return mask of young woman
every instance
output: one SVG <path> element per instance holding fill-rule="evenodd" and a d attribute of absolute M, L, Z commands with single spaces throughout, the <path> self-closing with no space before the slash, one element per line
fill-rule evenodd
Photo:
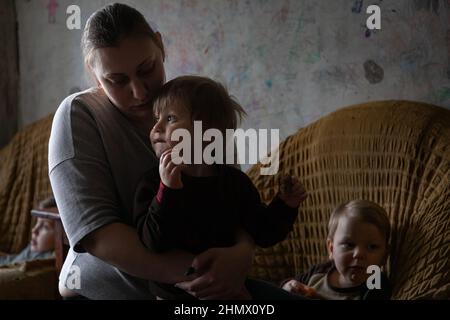
<path fill-rule="evenodd" d="M 100 9 L 89 18 L 83 33 L 82 46 L 86 66 L 98 86 L 68 97 L 61 103 L 55 115 L 49 145 L 49 176 L 62 219 L 71 247 L 60 276 L 60 292 L 64 297 L 75 293 L 90 299 L 153 299 L 147 288 L 148 280 L 174 284 L 179 283 L 193 295 L 199 292 L 209 292 L 204 298 L 225 299 L 236 295 L 242 287 L 252 263 L 254 248 L 253 240 L 242 231 L 236 245 L 230 247 L 210 249 L 197 256 L 182 251 L 172 251 L 161 254 L 153 253 L 144 247 L 132 225 L 133 198 L 137 183 L 143 174 L 159 164 L 148 137 L 154 122 L 151 103 L 154 95 L 165 82 L 164 59 L 165 55 L 161 35 L 150 27 L 141 13 L 131 7 L 121 4 L 113 4 Z M 184 276 L 185 269 L 193 265 L 199 270 L 206 270 L 201 274 Z"/>

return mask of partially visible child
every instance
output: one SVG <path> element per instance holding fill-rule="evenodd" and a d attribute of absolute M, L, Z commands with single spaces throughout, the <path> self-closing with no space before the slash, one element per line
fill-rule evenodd
<path fill-rule="evenodd" d="M 38 217 L 35 225 L 32 230 L 32 237 L 28 246 L 23 249 L 19 254 L 12 254 L 0 255 L 0 265 L 5 265 L 32 260 L 47 259 L 54 255 L 54 222 L 53 220 Z M 38 207 L 41 209 L 52 208 L 56 207 L 56 203 L 54 197 L 50 197 L 40 202 Z"/>
<path fill-rule="evenodd" d="M 390 299 L 391 293 L 391 287 L 385 274 L 381 272 L 381 289 L 368 289 L 366 282 L 371 273 L 367 273 L 367 268 L 372 265 L 382 267 L 385 263 L 388 256 L 390 229 L 390 223 L 386 211 L 378 205 L 372 202 L 364 200 L 354 200 L 337 206 L 330 218 L 328 228 L 327 247 L 330 261 L 314 266 L 306 273 L 297 275 L 294 279 L 285 280 L 281 287 L 285 290 L 312 298 L 337 300 L 346 299 L 360 299 L 364 300 L 373 299 Z"/>
<path fill-rule="evenodd" d="M 247 175 L 234 167 L 223 164 L 184 164 L 176 165 L 171 158 L 171 150 L 178 142 L 171 140 L 174 129 L 188 129 L 193 140 L 200 137 L 194 137 L 194 121 L 202 121 L 203 130 L 214 128 L 219 130 L 225 138 L 225 129 L 236 129 L 238 118 L 245 112 L 229 95 L 223 86 L 211 79 L 195 76 L 184 76 L 173 80 L 164 85 L 154 104 L 155 117 L 157 121 L 150 134 L 151 143 L 156 154 L 160 159 L 159 172 L 150 172 L 138 188 L 134 220 L 143 243 L 153 251 L 161 252 L 175 249 L 179 249 L 197 254 L 212 248 L 231 246 L 235 244 L 239 230 L 245 230 L 254 240 L 256 244 L 262 247 L 271 246 L 285 239 L 292 228 L 298 213 L 298 205 L 308 197 L 305 189 L 295 177 L 288 177 L 271 203 L 267 206 L 262 203 L 257 190 Z M 166 299 L 179 299 L 194 298 L 182 290 L 175 288 L 171 285 L 157 284 L 150 282 L 150 290 L 159 297 Z M 159 185 L 151 180 L 160 179 L 159 190 L 151 190 L 151 186 Z M 243 297 L 248 297 L 243 287 Z M 202 156 L 205 145 L 201 147 Z M 194 273 L 200 270 L 189 270 Z"/>

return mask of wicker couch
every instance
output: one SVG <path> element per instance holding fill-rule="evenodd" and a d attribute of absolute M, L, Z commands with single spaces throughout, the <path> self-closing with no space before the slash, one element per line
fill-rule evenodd
<path fill-rule="evenodd" d="M 326 259 L 325 237 L 328 218 L 333 207 L 344 200 L 362 198 L 375 201 L 384 206 L 388 212 L 393 226 L 392 239 L 392 253 L 387 268 L 394 285 L 394 298 L 403 299 L 428 298 L 450 298 L 450 111 L 432 105 L 403 101 L 386 101 L 369 103 L 339 110 L 318 120 L 289 137 L 280 146 L 280 172 L 296 173 L 302 179 L 311 194 L 307 201 L 301 206 L 298 221 L 293 232 L 288 239 L 275 247 L 257 252 L 253 275 L 275 282 L 307 269 L 311 265 Z M 37 202 L 51 194 L 47 164 L 47 149 L 52 119 L 51 115 L 23 129 L 15 136 L 8 146 L 0 150 L 0 252 L 18 252 L 28 243 L 33 219 L 29 213 Z M 55 287 L 56 272 L 46 264 L 40 271 L 33 266 L 18 266 L 15 271 L 8 270 L 0 284 L 0 298 L 54 298 L 56 290 L 29 290 L 41 286 Z M 248 173 L 255 183 L 265 201 L 269 201 L 277 191 L 276 176 L 260 176 L 257 164 Z M 34 276 L 33 284 L 29 282 L 26 272 Z M 24 285 L 9 282 L 21 278 Z"/>
<path fill-rule="evenodd" d="M 16 134 L 7 146 L 0 150 L 0 252 L 13 253 L 18 253 L 30 242 L 31 230 L 36 218 L 30 214 L 31 209 L 36 207 L 39 202 L 51 195 L 51 188 L 48 176 L 48 163 L 47 159 L 49 135 L 53 116 L 51 115 L 28 126 Z M 54 299 L 59 297 L 57 289 L 57 273 L 54 259 L 20 263 L 10 266 L 0 267 L 0 299 Z"/>
<path fill-rule="evenodd" d="M 274 247 L 257 251 L 253 275 L 276 282 L 300 272 L 304 272 L 312 265 L 327 259 L 325 243 L 328 219 L 333 208 L 340 203 L 353 199 L 367 199 L 377 202 L 387 210 L 392 225 L 391 244 L 391 256 L 386 268 L 394 286 L 393 299 L 450 298 L 450 111 L 442 108 L 421 103 L 404 101 L 384 101 L 363 104 L 341 109 L 320 119 L 287 138 L 280 146 L 280 172 L 294 174 L 300 177 L 311 195 L 300 207 L 298 220 L 292 233 L 286 241 Z M 259 176 L 259 166 L 255 165 L 248 173 L 260 192 L 264 201 L 269 201 L 277 191 L 277 176 Z"/>

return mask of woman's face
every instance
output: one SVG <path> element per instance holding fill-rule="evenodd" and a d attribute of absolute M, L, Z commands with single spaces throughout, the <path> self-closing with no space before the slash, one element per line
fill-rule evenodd
<path fill-rule="evenodd" d="M 118 47 L 108 47 L 96 49 L 92 60 L 92 70 L 98 83 L 115 106 L 131 120 L 140 123 L 147 122 L 150 128 L 153 122 L 152 107 L 152 99 L 165 82 L 165 72 L 163 62 L 163 56 L 160 49 L 150 37 L 129 37 L 121 40 Z"/>

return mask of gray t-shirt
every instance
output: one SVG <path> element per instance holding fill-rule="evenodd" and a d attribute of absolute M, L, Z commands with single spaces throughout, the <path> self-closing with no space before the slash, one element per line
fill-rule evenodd
<path fill-rule="evenodd" d="M 76 269 L 80 271 L 80 289 L 73 290 L 90 299 L 153 299 L 147 288 L 147 281 L 129 275 L 85 252 L 79 243 L 88 234 L 101 227 L 114 222 L 122 222 L 132 226 L 132 208 L 136 185 L 143 173 L 157 166 L 158 162 L 152 150 L 148 136 L 140 132 L 109 100 L 101 89 L 93 88 L 68 96 L 60 105 L 54 117 L 49 144 L 49 174 L 51 184 L 65 230 L 68 236 L 71 248 L 64 264 L 60 279 L 66 283 L 67 278 Z"/>

